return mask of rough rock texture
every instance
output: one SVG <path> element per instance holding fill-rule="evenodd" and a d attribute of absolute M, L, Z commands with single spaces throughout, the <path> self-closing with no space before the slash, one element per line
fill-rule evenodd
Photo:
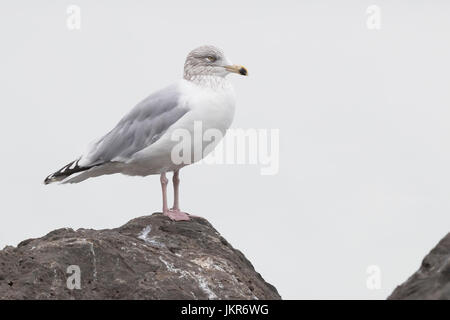
<path fill-rule="evenodd" d="M 423 260 L 420 269 L 416 272 L 404 283 L 396 288 L 388 298 L 393 300 L 396 299 L 450 299 L 450 232 L 438 244 Z"/>
<path fill-rule="evenodd" d="M 9 246 L 0 251 L 0 299 L 280 299 L 280 295 L 273 286 L 265 282 L 241 252 L 235 249 L 203 218 L 195 218 L 188 222 L 173 222 L 159 213 L 134 219 L 118 229 L 104 230 L 80 229 L 76 231 L 69 229 L 58 229 L 41 238 L 25 240 L 16 247 Z M 79 265 L 81 289 L 68 289 L 67 282 L 73 287 L 77 273 L 67 267 L 72 265 Z"/>

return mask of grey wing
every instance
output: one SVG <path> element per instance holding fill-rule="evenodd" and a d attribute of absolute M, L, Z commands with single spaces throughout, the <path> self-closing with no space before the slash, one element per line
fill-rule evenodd
<path fill-rule="evenodd" d="M 91 166 L 112 161 L 125 161 L 137 152 L 151 145 L 161 137 L 167 129 L 189 111 L 188 107 L 180 104 L 180 98 L 181 94 L 176 84 L 156 92 L 145 99 L 137 105 L 117 124 L 115 128 L 91 146 L 88 151 L 82 158 L 82 164 Z"/>

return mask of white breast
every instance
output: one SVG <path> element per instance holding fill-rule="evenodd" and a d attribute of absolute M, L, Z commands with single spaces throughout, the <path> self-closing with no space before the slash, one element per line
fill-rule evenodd
<path fill-rule="evenodd" d="M 218 129 L 224 133 L 228 129 L 232 122 L 234 116 L 236 99 L 234 91 L 230 83 L 225 78 L 219 77 L 203 77 L 203 81 L 198 84 L 190 82 L 184 80 L 183 86 L 186 93 L 187 104 L 191 109 L 191 114 L 185 118 L 189 118 L 202 121 L 203 127 L 205 129 L 211 128 Z"/>
<path fill-rule="evenodd" d="M 194 147 L 200 147 L 194 145 L 197 138 L 193 134 L 198 134 L 198 130 L 194 132 L 194 128 L 198 128 L 200 122 L 203 133 L 210 129 L 217 129 L 224 135 L 231 124 L 234 116 L 236 99 L 234 91 L 231 85 L 225 78 L 217 77 L 210 77 L 210 79 L 204 77 L 203 81 L 194 83 L 183 79 L 180 83 L 180 89 L 182 93 L 180 103 L 190 109 L 186 114 L 173 125 L 169 129 L 160 139 L 150 146 L 134 155 L 133 160 L 129 163 L 133 168 L 132 172 L 123 172 L 130 174 L 146 175 L 166 171 L 170 171 L 182 167 L 173 164 L 171 157 L 172 150 L 180 142 L 173 139 L 173 135 L 176 130 L 183 130 L 192 137 L 191 144 L 193 154 Z M 206 150 L 206 146 L 210 145 L 209 141 L 202 141 L 202 155 L 206 157 L 207 153 L 203 150 L 211 151 L 210 146 Z M 139 169 L 137 170 L 136 164 L 139 164 Z M 215 145 L 219 142 L 220 141 L 215 141 Z"/>

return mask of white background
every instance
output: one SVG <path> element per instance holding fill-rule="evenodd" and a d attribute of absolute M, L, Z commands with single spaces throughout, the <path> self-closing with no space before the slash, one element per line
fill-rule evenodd
<path fill-rule="evenodd" d="M 0 5 L 0 96 L 1 112 L 0 247 L 32 237 L 39 237 L 56 228 L 115 228 L 136 217 L 161 210 L 159 177 L 134 178 L 117 175 L 92 179 L 78 185 L 43 186 L 44 177 L 79 156 L 89 142 L 110 130 L 125 113 L 148 94 L 180 78 L 186 53 L 199 45 L 212 44 L 221 47 L 232 61 L 248 68 L 250 77 L 232 76 L 239 101 L 233 128 L 280 129 L 280 170 L 276 176 L 260 176 L 260 167 L 248 165 L 192 166 L 181 171 L 181 206 L 187 212 L 206 217 L 236 248 L 241 249 L 266 280 L 276 286 L 283 298 L 330 298 L 383 299 L 419 267 L 422 257 L 449 231 L 450 219 L 450 87 L 449 3 L 444 1 L 146 1 L 3 1 Z M 71 3 L 81 7 L 81 30 L 68 30 L 66 9 Z M 381 270 L 381 290 L 369 290 L 366 285 L 368 265 L 378 265 Z M 381 30 L 368 30 L 366 8 L 374 4 L 381 8 Z"/>

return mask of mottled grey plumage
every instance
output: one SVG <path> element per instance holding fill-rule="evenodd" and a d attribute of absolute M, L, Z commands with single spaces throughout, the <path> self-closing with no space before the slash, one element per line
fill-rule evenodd
<path fill-rule="evenodd" d="M 96 143 L 87 157 L 88 162 L 82 165 L 94 165 L 111 161 L 126 161 L 134 154 L 149 146 L 159 139 L 166 130 L 186 113 L 190 110 L 185 106 L 179 105 L 179 99 L 180 95 L 175 84 L 154 93 L 135 106 L 113 129 Z"/>
<path fill-rule="evenodd" d="M 191 81 L 200 76 L 209 76 L 213 75 L 220 76 L 224 76 L 226 72 L 223 67 L 224 64 L 231 64 L 226 58 L 222 50 L 216 47 L 208 45 L 206 45 L 197 48 L 191 51 L 188 55 L 185 62 L 184 69 L 184 79 Z"/>

